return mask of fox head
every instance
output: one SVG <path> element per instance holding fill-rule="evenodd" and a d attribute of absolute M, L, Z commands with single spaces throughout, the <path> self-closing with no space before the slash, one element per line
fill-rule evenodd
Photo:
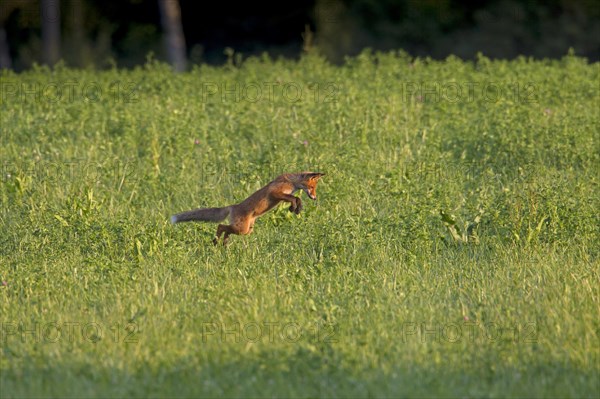
<path fill-rule="evenodd" d="M 307 195 L 311 200 L 316 200 L 316 189 L 318 181 L 321 177 L 325 175 L 324 173 L 314 172 L 304 172 L 299 174 L 299 178 L 298 185 Z"/>

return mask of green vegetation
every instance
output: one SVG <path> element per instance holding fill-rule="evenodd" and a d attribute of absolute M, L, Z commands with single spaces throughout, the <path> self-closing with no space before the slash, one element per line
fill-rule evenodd
<path fill-rule="evenodd" d="M 3 397 L 162 397 L 166 396 L 285 397 L 597 397 L 599 393 L 599 127 L 599 65 L 571 55 L 555 61 L 514 60 L 465 62 L 453 57 L 440 63 L 396 53 L 376 54 L 365 52 L 338 68 L 313 55 L 296 62 L 255 59 L 174 75 L 165 64 L 150 62 L 141 69 L 104 71 L 36 68 L 21 74 L 2 72 L 1 122 L 2 174 L 0 181 L 0 318 L 1 323 L 0 392 Z M 282 206 L 259 219 L 251 236 L 231 238 L 229 247 L 211 245 L 216 224 L 169 224 L 169 215 L 200 206 L 221 206 L 239 201 L 280 173 L 312 169 L 328 174 L 320 181 L 316 203 L 303 196 L 305 208 L 297 217 Z"/>

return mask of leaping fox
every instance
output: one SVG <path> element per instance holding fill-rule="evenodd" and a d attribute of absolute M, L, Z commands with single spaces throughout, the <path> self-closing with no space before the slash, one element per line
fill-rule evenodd
<path fill-rule="evenodd" d="M 238 204 L 219 208 L 203 208 L 192 210 L 174 215 L 170 218 L 172 223 L 196 221 L 220 222 L 228 217 L 230 225 L 219 224 L 213 242 L 216 246 L 222 234 L 224 246 L 227 242 L 230 234 L 246 235 L 251 233 L 256 219 L 283 201 L 290 202 L 289 211 L 299 214 L 302 208 L 302 202 L 300 198 L 292 195 L 299 190 L 303 190 L 311 200 L 316 200 L 316 188 L 318 181 L 324 174 L 316 172 L 303 172 L 294 174 L 284 174 L 279 176 Z"/>

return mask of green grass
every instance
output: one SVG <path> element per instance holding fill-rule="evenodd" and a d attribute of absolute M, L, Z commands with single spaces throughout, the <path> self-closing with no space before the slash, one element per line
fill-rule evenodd
<path fill-rule="evenodd" d="M 412 59 L 402 54 L 364 54 L 336 67 L 313 55 L 293 61 L 252 59 L 218 68 L 204 66 L 176 76 L 164 65 L 152 62 L 140 69 L 104 71 L 38 68 L 19 74 L 2 71 L 0 214 L 0 320 L 1 324 L 0 391 L 1 397 L 180 397 L 203 396 L 248 397 L 597 397 L 599 393 L 599 167 L 599 65 L 571 55 L 559 60 L 476 61 Z M 258 219 L 252 236 L 231 238 L 229 247 L 211 245 L 216 224 L 169 224 L 171 214 L 201 206 L 222 206 L 240 201 L 279 174 L 303 170 L 323 171 L 316 203 L 303 196 L 305 210 L 296 217 L 283 206 Z"/>

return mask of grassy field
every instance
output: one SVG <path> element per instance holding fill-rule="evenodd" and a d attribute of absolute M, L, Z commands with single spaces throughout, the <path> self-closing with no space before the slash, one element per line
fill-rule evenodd
<path fill-rule="evenodd" d="M 372 54 L 366 51 L 343 66 L 333 66 L 313 55 L 296 62 L 255 58 L 217 68 L 205 66 L 175 76 L 166 65 L 152 62 L 138 69 L 104 71 L 38 68 L 19 74 L 1 72 L 0 275 L 1 397 L 435 397 L 596 397 L 600 394 L 599 301 L 600 66 L 571 55 L 559 60 L 466 61 L 414 59 L 400 53 Z M 293 215 L 283 205 L 259 219 L 251 236 L 233 236 L 228 247 L 211 245 L 216 224 L 169 224 L 169 215 L 196 207 L 229 205 L 241 200 L 279 174 L 302 170 L 324 171 L 316 203 L 301 194 L 305 206 L 301 215 Z"/>

